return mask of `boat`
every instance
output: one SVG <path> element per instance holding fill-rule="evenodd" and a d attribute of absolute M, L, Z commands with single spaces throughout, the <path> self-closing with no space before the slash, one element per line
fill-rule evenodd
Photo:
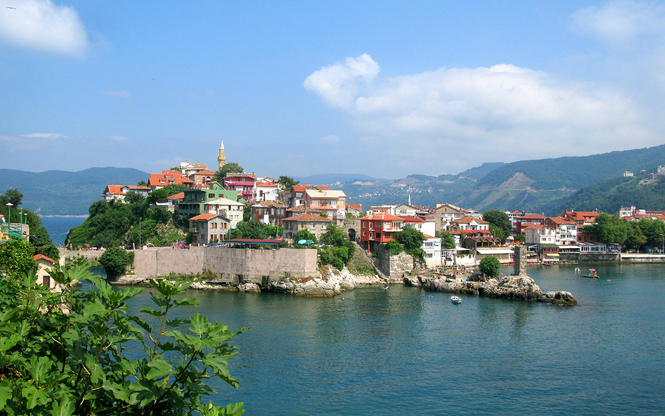
<path fill-rule="evenodd" d="M 581 277 L 590 278 L 598 278 L 598 277 L 596 269 L 589 269 L 589 274 L 585 274 Z"/>
<path fill-rule="evenodd" d="M 454 304 L 460 304 L 462 303 L 462 299 L 460 297 L 456 296 L 452 296 L 451 298 L 451 302 Z"/>

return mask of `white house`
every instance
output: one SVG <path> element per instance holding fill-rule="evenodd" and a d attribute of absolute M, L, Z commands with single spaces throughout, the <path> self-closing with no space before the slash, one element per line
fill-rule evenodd
<path fill-rule="evenodd" d="M 230 222 L 230 228 L 235 230 L 237 223 L 243 220 L 243 214 L 245 206 L 243 203 L 224 198 L 217 199 L 206 202 L 204 206 L 204 212 L 207 214 L 220 214 L 227 218 Z"/>

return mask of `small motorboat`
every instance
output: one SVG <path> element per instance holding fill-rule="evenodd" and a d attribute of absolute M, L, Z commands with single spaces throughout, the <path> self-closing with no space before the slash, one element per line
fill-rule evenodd
<path fill-rule="evenodd" d="M 454 304 L 461 304 L 463 299 L 457 296 L 452 296 L 451 298 L 451 302 Z"/>

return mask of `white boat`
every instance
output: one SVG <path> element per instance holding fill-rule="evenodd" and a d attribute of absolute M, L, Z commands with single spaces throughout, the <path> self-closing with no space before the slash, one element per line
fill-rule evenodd
<path fill-rule="evenodd" d="M 460 304 L 462 303 L 462 299 L 460 297 L 456 296 L 452 296 L 451 298 L 451 302 L 454 304 Z"/>

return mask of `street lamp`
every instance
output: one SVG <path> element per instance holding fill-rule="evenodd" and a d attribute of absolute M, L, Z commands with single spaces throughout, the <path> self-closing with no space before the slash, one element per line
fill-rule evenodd
<path fill-rule="evenodd" d="M 8 208 L 8 218 L 9 230 L 11 230 L 11 208 L 13 205 L 13 204 L 8 202 L 6 205 Z"/>

